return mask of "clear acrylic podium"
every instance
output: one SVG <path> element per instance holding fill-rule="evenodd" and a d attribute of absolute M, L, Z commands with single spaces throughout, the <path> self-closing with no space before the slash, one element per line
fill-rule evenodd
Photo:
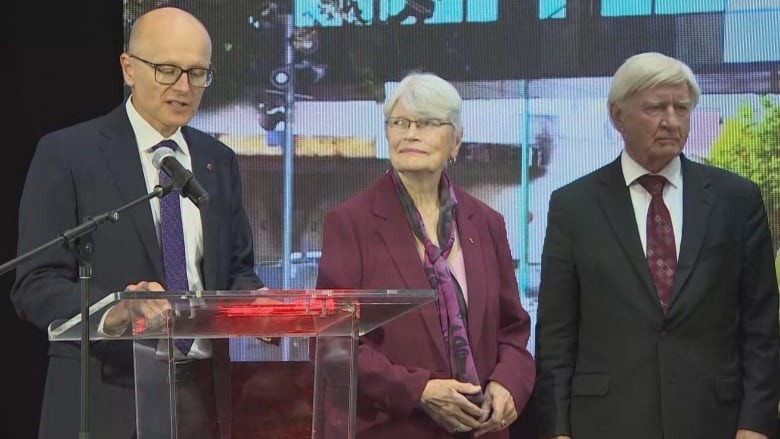
<path fill-rule="evenodd" d="M 434 290 L 266 290 L 259 291 L 113 292 L 90 307 L 90 340 L 132 340 L 138 439 L 162 439 L 208 437 L 219 438 L 292 438 L 341 439 L 354 437 L 356 398 L 358 337 L 436 298 Z M 166 298 L 173 308 L 163 316 L 149 320 L 133 316 L 133 325 L 122 335 L 109 337 L 97 330 L 104 313 L 119 302 Z M 81 341 L 81 318 L 77 315 L 66 321 L 58 321 L 49 326 L 50 341 Z M 177 339 L 196 340 L 192 352 L 199 352 L 201 359 L 186 358 L 175 346 Z M 206 372 L 195 372 L 209 364 Z"/>

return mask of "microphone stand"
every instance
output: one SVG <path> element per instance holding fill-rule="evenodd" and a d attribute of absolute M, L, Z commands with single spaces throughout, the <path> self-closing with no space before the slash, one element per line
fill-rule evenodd
<path fill-rule="evenodd" d="M 156 185 L 151 192 L 116 209 L 93 217 L 86 217 L 81 224 L 62 233 L 56 238 L 17 257 L 1 265 L 0 270 L 1 275 L 15 268 L 23 262 L 54 246 L 63 245 L 74 253 L 79 263 L 79 270 L 81 310 L 81 417 L 81 427 L 79 439 L 89 439 L 88 427 L 89 423 L 88 383 L 89 371 L 88 363 L 89 359 L 89 287 L 92 274 L 92 258 L 93 246 L 91 233 L 104 223 L 109 222 L 115 223 L 120 219 L 120 213 L 154 198 L 161 198 L 169 193 L 173 188 L 172 184 Z"/>

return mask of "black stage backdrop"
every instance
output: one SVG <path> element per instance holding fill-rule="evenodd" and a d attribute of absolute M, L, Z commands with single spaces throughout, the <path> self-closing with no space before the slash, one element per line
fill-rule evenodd
<path fill-rule="evenodd" d="M 122 78 L 118 59 L 123 44 L 121 0 L 54 1 L 48 2 L 13 0 L 4 2 L 0 10 L 0 91 L 2 105 L 0 146 L 4 157 L 0 160 L 2 219 L 0 234 L 0 259 L 4 262 L 16 257 L 18 204 L 26 172 L 38 139 L 45 133 L 83 121 L 106 112 L 123 101 Z M 17 318 L 9 299 L 9 293 L 15 274 L 11 272 L 0 276 L 0 336 L 2 340 L 2 384 L 0 388 L 0 437 L 10 439 L 36 438 L 47 363 L 46 351 L 48 344 L 44 332 Z"/>

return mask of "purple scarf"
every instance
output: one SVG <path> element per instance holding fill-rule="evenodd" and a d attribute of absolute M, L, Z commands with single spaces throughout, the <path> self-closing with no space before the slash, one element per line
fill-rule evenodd
<path fill-rule="evenodd" d="M 395 170 L 391 168 L 390 172 L 394 186 L 402 205 L 410 227 L 418 240 L 423 243 L 425 248 L 424 267 L 430 286 L 438 291 L 437 306 L 444 343 L 448 350 L 452 376 L 459 381 L 480 385 L 468 337 L 467 318 L 467 309 L 462 290 L 447 263 L 447 258 L 451 251 L 455 240 L 457 201 L 453 188 L 446 174 L 442 173 L 439 189 L 439 210 L 438 237 L 441 248 L 437 247 L 428 236 L 422 217 Z M 477 404 L 481 403 L 483 396 L 482 392 L 474 395 L 465 395 L 468 399 Z"/>

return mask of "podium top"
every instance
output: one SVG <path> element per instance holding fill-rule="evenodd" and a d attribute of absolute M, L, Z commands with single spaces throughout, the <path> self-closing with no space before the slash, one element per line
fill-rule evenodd
<path fill-rule="evenodd" d="M 331 336 L 362 335 L 413 309 L 435 300 L 436 290 L 362 290 L 328 289 L 324 290 L 224 290 L 141 292 L 122 291 L 109 294 L 89 308 L 90 340 L 116 340 L 174 338 L 221 338 L 241 336 L 267 337 L 324 335 Z M 130 319 L 135 323 L 120 336 L 109 336 L 97 330 L 104 314 L 121 301 L 131 301 L 166 298 L 172 306 L 170 311 L 151 320 L 136 316 Z M 51 322 L 48 333 L 50 341 L 80 341 L 82 316 L 77 314 L 69 319 Z"/>

